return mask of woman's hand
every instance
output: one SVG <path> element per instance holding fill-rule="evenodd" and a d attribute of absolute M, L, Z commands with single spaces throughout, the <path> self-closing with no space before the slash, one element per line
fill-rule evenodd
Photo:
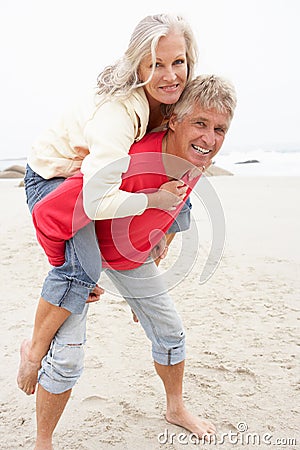
<path fill-rule="evenodd" d="M 148 208 L 157 208 L 165 210 L 175 210 L 178 205 L 183 201 L 187 191 L 187 187 L 182 180 L 174 180 L 164 183 L 155 193 L 147 194 L 148 198 Z"/>

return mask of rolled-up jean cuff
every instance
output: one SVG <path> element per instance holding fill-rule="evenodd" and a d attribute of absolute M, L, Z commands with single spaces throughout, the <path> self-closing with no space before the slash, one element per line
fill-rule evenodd
<path fill-rule="evenodd" d="M 54 276 L 52 271 L 50 271 L 44 282 L 41 295 L 46 301 L 56 306 L 64 308 L 74 314 L 80 314 L 82 313 L 89 295 L 95 287 L 97 283 L 89 283 L 73 278 L 68 277 L 60 278 Z"/>
<path fill-rule="evenodd" d="M 185 360 L 186 356 L 185 346 L 180 346 L 180 347 L 167 350 L 163 351 L 165 352 L 152 351 L 152 354 L 154 361 L 161 365 L 170 366 L 177 364 Z"/>
<path fill-rule="evenodd" d="M 42 369 L 39 373 L 38 383 L 48 392 L 52 394 L 61 394 L 73 388 L 77 382 L 81 374 L 78 374 L 78 377 L 75 379 L 71 379 L 67 378 L 58 380 L 50 380 L 43 370 Z"/>

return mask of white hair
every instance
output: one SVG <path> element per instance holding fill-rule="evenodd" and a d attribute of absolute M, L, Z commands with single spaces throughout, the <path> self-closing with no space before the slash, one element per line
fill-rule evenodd
<path fill-rule="evenodd" d="M 191 80 L 193 76 L 195 64 L 197 60 L 198 52 L 197 45 L 192 30 L 186 21 L 181 17 L 168 14 L 149 15 L 140 21 L 133 32 L 127 49 L 125 53 L 116 63 L 105 68 L 99 75 L 97 80 L 98 90 L 98 94 L 104 94 L 108 96 L 117 96 L 125 99 L 133 90 L 146 84 L 151 80 L 155 68 L 156 56 L 156 49 L 159 39 L 163 36 L 167 36 L 172 30 L 180 33 L 185 37 L 188 74 L 187 81 Z M 148 80 L 141 82 L 138 76 L 139 67 L 142 59 L 151 53 L 153 64 L 153 70 Z"/>
<path fill-rule="evenodd" d="M 224 113 L 224 112 L 229 114 L 230 119 L 232 119 L 237 101 L 235 89 L 232 83 L 227 79 L 214 75 L 200 75 L 187 84 L 178 102 L 174 105 L 171 104 L 167 115 L 176 114 L 178 120 L 182 120 L 183 117 L 191 112 L 195 104 L 199 105 L 202 109 L 215 109 L 219 112 Z"/>

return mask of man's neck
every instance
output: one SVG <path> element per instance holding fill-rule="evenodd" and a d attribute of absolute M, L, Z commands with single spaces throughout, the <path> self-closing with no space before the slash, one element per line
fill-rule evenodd
<path fill-rule="evenodd" d="M 169 134 L 169 131 L 167 131 L 162 141 L 162 145 L 163 161 L 165 167 L 166 173 L 170 180 L 177 179 L 181 179 L 188 171 L 192 169 L 192 165 L 188 162 L 181 158 L 177 157 L 175 148 L 175 144 L 172 138 Z"/>

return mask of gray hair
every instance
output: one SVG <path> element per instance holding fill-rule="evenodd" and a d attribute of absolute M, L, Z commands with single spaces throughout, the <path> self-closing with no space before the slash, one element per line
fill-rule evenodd
<path fill-rule="evenodd" d="M 193 78 L 194 68 L 198 55 L 197 45 L 192 30 L 186 21 L 181 17 L 168 14 L 159 14 L 146 17 L 138 23 L 132 34 L 128 47 L 125 53 L 116 63 L 105 68 L 99 75 L 97 81 L 98 89 L 98 93 L 109 96 L 113 95 L 118 97 L 125 98 L 135 89 L 143 86 L 151 80 L 155 69 L 156 55 L 156 48 L 161 37 L 166 36 L 172 31 L 179 32 L 184 36 L 186 45 L 186 54 L 188 70 L 188 75 L 187 82 Z M 141 82 L 138 77 L 138 70 L 142 59 L 149 54 L 152 56 L 153 70 L 148 80 Z"/>
<path fill-rule="evenodd" d="M 191 113 L 195 103 L 204 109 L 209 109 L 213 108 L 222 113 L 228 113 L 231 121 L 233 116 L 237 101 L 235 89 L 232 83 L 227 79 L 214 75 L 202 75 L 198 76 L 186 86 L 178 102 L 174 105 L 171 104 L 167 115 L 176 114 L 178 120 L 182 120 L 185 115 Z"/>

